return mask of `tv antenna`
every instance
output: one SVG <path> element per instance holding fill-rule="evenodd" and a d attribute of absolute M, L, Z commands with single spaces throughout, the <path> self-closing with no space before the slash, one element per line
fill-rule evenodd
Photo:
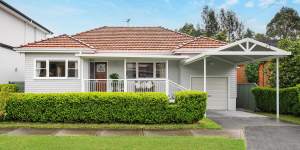
<path fill-rule="evenodd" d="M 131 19 L 129 18 L 124 21 L 124 23 L 125 21 L 128 27 L 130 24 Z"/>

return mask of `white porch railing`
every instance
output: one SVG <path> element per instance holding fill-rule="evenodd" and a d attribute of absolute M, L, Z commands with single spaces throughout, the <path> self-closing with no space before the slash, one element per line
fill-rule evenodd
<path fill-rule="evenodd" d="M 162 79 L 127 79 L 127 89 L 126 87 L 127 92 L 162 92 L 168 94 L 169 98 L 171 99 L 175 99 L 175 92 L 184 90 L 188 90 L 186 88 L 170 80 Z M 85 92 L 126 92 L 124 87 L 126 83 L 124 81 L 126 80 L 122 79 L 84 79 L 84 86 Z M 165 90 L 168 89 L 168 91 Z"/>

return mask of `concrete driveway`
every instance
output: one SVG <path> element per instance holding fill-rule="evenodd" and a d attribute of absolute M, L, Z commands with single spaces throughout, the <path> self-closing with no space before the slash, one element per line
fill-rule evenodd
<path fill-rule="evenodd" d="M 246 112 L 240 111 L 213 111 L 211 110 L 207 112 L 207 116 L 211 119 L 222 125 L 224 129 L 239 130 L 243 130 L 247 143 L 247 149 L 252 150 L 300 150 L 300 126 L 288 123 L 278 121 L 274 119 L 264 116 Z"/>

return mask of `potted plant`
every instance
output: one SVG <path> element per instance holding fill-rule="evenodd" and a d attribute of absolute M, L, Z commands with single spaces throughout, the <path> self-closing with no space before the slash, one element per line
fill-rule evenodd
<path fill-rule="evenodd" d="M 119 81 L 116 79 L 119 79 L 119 74 L 115 73 L 111 73 L 113 74 L 110 74 L 109 78 L 110 76 L 110 79 L 113 79 L 111 83 L 112 88 L 112 92 L 117 92 L 121 90 L 117 88 L 120 86 L 119 85 Z"/>

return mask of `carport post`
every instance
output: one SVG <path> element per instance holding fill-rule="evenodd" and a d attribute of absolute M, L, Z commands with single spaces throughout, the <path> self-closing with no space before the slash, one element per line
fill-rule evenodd
<path fill-rule="evenodd" d="M 206 92 L 207 91 L 206 88 L 206 57 L 204 57 L 203 62 L 203 66 L 204 64 L 203 69 L 203 83 L 204 83 L 203 87 L 203 91 Z M 206 118 L 206 113 L 205 111 L 204 117 Z"/>
<path fill-rule="evenodd" d="M 279 119 L 279 57 L 277 57 L 276 60 L 276 118 Z"/>

